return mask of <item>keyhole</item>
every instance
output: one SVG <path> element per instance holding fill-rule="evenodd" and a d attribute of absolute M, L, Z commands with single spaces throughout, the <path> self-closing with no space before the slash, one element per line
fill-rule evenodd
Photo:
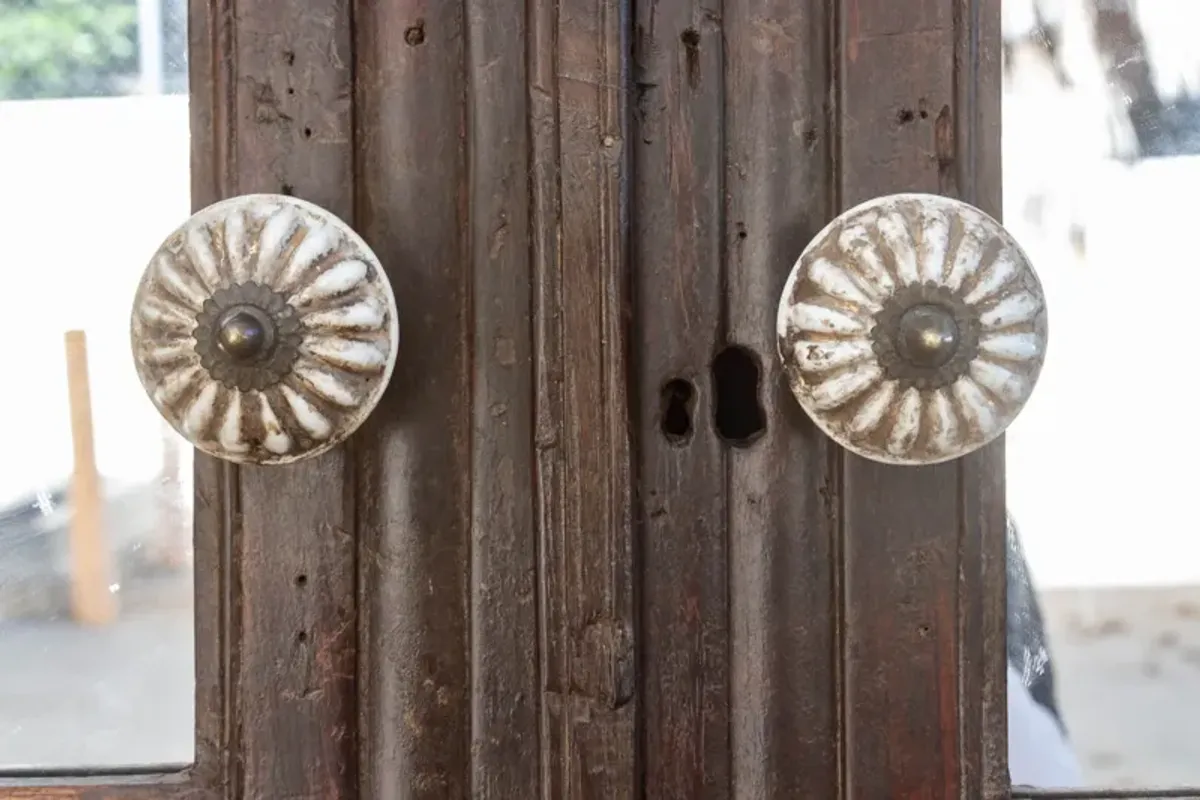
<path fill-rule="evenodd" d="M 691 435 L 693 425 L 692 420 L 695 397 L 695 390 L 692 384 L 687 380 L 676 378 L 666 382 L 660 392 L 660 428 L 665 438 L 673 444 L 683 444 Z"/>
<path fill-rule="evenodd" d="M 760 400 L 761 371 L 757 357 L 749 349 L 739 346 L 728 346 L 721 351 L 712 362 L 712 374 L 715 393 L 715 424 L 719 436 L 732 446 L 741 447 L 750 445 L 766 431 L 766 415 Z"/>

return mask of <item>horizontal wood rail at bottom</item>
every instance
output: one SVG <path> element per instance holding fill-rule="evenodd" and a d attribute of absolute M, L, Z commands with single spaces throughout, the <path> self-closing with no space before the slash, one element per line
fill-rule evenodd
<path fill-rule="evenodd" d="M 18 787 L 0 786 L 0 800 L 218 800 L 224 796 L 221 791 L 187 784 L 153 783 L 92 783 L 84 782 L 67 784 L 48 781 L 44 783 L 29 783 Z"/>
<path fill-rule="evenodd" d="M 1012 795 L 1013 800 L 1200 800 L 1200 789 L 1192 788 L 1164 789 L 1101 789 L 1057 790 L 1036 789 L 1029 787 L 1014 787 Z"/>
<path fill-rule="evenodd" d="M 196 777 L 184 771 L 139 774 L 121 773 L 81 775 L 18 775 L 14 773 L 0 774 L 0 800 L 147 800 L 165 798 L 172 800 L 217 800 L 223 796 L 221 789 L 197 786 Z M 1095 789 L 1060 791 L 1014 787 L 1011 800 L 1200 800 L 1200 789 Z"/>
<path fill-rule="evenodd" d="M 203 781 L 191 768 L 156 767 L 140 770 L 128 768 L 108 770 L 102 769 L 82 771 L 73 774 L 58 770 L 0 770 L 0 800 L 161 800 L 217 800 L 225 795 L 220 787 L 202 785 Z"/>

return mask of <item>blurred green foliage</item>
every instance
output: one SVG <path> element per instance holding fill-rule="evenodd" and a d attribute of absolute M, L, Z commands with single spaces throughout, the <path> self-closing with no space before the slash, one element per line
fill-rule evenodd
<path fill-rule="evenodd" d="M 137 0 L 0 0 L 0 99 L 16 99 L 98 96 L 128 93 L 137 74 Z"/>

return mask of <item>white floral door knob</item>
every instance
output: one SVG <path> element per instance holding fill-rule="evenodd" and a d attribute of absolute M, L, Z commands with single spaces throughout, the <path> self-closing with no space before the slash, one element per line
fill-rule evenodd
<path fill-rule="evenodd" d="M 323 453 L 350 436 L 378 404 L 395 364 L 398 334 L 396 303 L 391 286 L 374 253 L 346 223 L 311 203 L 280 195 L 246 195 L 219 202 L 195 214 L 165 240 L 144 273 L 136 293 L 131 320 L 131 345 L 140 380 L 159 413 L 200 451 L 228 461 L 258 464 L 286 464 Z"/>
<path fill-rule="evenodd" d="M 998 222 L 968 204 L 938 195 L 904 194 L 875 198 L 840 215 L 815 237 L 797 261 L 785 285 L 777 316 L 778 347 L 793 394 L 822 431 L 848 449 L 874 461 L 907 465 L 931 464 L 958 458 L 997 438 L 1024 407 L 1040 374 L 1047 341 L 1047 318 L 1043 289 L 1024 252 Z"/>

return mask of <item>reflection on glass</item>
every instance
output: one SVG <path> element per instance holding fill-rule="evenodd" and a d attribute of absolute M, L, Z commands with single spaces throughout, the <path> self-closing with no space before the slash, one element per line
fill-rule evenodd
<path fill-rule="evenodd" d="M 5 389 L 0 395 L 6 430 L 0 454 L 0 768 L 69 768 L 188 762 L 193 758 L 194 693 L 191 522 L 191 452 L 165 431 L 139 385 L 128 351 L 129 308 L 140 272 L 162 238 L 190 211 L 185 49 L 186 0 L 8 0 L 0 5 L 0 220 L 6 233 L 4 292 L 0 292 L 0 343 Z"/>
<path fill-rule="evenodd" d="M 1046 786 L 1070 782 L 1105 787 L 1200 786 L 1200 743 L 1195 716 L 1200 708 L 1200 552 L 1195 519 L 1194 454 L 1200 447 L 1200 428 L 1188 414 L 1200 275 L 1192 243 L 1200 160 L 1200 4 L 1192 0 L 1004 0 L 1006 75 L 1004 111 L 1005 222 L 1027 248 L 1044 282 L 1051 317 L 1051 342 L 1040 386 L 1008 436 L 1008 497 L 1028 566 L 1028 582 L 1015 541 L 1010 560 L 1010 743 L 1014 782 Z"/>

